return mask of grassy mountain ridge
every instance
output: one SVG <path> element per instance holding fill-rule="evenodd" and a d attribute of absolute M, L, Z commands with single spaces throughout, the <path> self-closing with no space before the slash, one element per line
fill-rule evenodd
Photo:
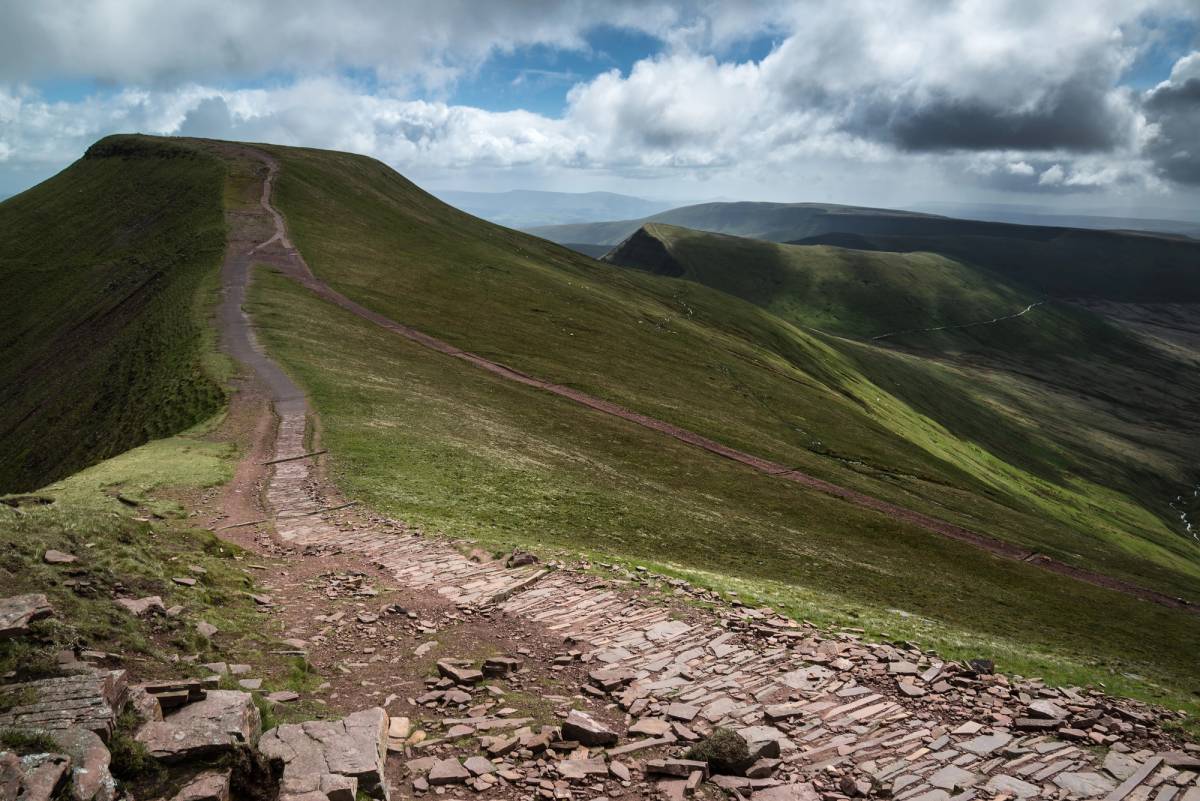
<path fill-rule="evenodd" d="M 207 336 L 197 301 L 205 282 L 212 286 L 224 243 L 222 209 L 223 163 L 189 144 L 143 137 L 120 136 L 101 140 L 79 161 L 51 179 L 0 204 L 0 280 L 15 301 L 0 308 L 0 423 L 0 491 L 30 489 L 157 437 L 175 433 L 216 412 L 223 393 L 202 366 L 201 342 Z"/>
<path fill-rule="evenodd" d="M 901 389 L 882 386 L 863 371 L 856 355 L 763 309 L 707 287 L 599 264 L 555 245 L 469 217 L 427 195 L 382 164 L 359 156 L 273 147 L 282 167 L 275 196 L 295 241 L 318 276 L 354 300 L 393 319 L 541 378 L 572 386 L 765 457 L 795 465 L 813 475 L 1074 561 L 1187 595 L 1200 566 L 1165 519 L 1122 494 L 1081 476 L 1063 476 L 1065 463 L 1052 443 L 1037 439 L 1047 458 L 1037 465 L 1011 465 L 980 443 L 964 439 L 904 399 Z M 980 401 L 958 370 L 934 366 L 935 377 L 959 413 L 1000 438 L 1012 432 L 1015 442 L 1029 430 L 1013 421 L 1017 412 Z"/>
<path fill-rule="evenodd" d="M 1057 297 L 1083 297 L 1121 301 L 1200 302 L 1200 241 L 1170 235 L 1012 224 L 957 219 L 910 212 L 805 203 L 712 203 L 678 208 L 636 220 L 530 228 L 530 233 L 558 242 L 614 246 L 647 223 L 664 223 L 693 229 L 780 242 L 816 244 L 852 244 L 855 248 L 897 252 L 930 251 L 992 271 L 1033 291 Z M 852 243 L 840 237 L 854 236 Z"/>

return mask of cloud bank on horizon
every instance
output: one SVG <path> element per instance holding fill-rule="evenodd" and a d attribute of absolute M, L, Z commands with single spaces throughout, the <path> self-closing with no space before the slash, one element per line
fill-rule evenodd
<path fill-rule="evenodd" d="M 798 0 L 790 2 L 667 2 L 659 0 L 468 2 L 271 3 L 266 0 L 106 0 L 90 2 L 7 3 L 0 11 L 0 195 L 19 190 L 63 167 L 99 136 L 119 131 L 206 136 L 350 150 L 376 156 L 420 182 L 463 188 L 613 189 L 654 195 L 723 194 L 757 198 L 892 203 L 919 199 L 1016 198 L 1194 207 L 1200 194 L 1200 7 L 1192 0 Z"/>

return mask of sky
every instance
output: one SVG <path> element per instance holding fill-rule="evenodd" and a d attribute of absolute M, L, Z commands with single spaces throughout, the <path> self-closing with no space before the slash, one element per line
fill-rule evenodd
<path fill-rule="evenodd" d="M 900 206 L 929 202 L 1010 202 L 1064 211 L 1200 218 L 1200 0 L 793 0 L 789 2 L 601 0 L 281 2 L 261 0 L 38 0 L 0 0 L 0 197 L 21 191 L 70 164 L 95 140 L 114 131 L 203 136 L 347 150 L 375 156 L 428 189 L 610 191 L 681 202 L 717 198 Z"/>

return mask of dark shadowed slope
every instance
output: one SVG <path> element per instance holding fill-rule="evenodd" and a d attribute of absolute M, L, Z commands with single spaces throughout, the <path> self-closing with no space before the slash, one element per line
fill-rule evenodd
<path fill-rule="evenodd" d="M 176 432 L 213 414 L 220 407 L 222 392 L 201 366 L 203 322 L 198 294 L 203 282 L 213 280 L 223 246 L 222 189 L 225 171 L 221 161 L 177 142 L 126 136 L 101 140 L 79 161 L 50 180 L 0 204 L 0 278 L 9 301 L 0 307 L 0 470 L 0 492 L 34 488 L 153 438 Z"/>

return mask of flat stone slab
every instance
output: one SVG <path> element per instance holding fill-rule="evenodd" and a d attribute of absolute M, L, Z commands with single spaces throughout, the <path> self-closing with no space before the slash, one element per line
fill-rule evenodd
<path fill-rule="evenodd" d="M 1089 798 L 1110 793 L 1116 786 L 1112 780 L 1098 773 L 1092 772 L 1074 772 L 1070 773 L 1061 773 L 1054 778 L 1054 783 L 1074 796 L 1080 798 Z"/>
<path fill-rule="evenodd" d="M 186 705 L 164 716 L 164 720 L 147 722 L 137 733 L 136 739 L 144 745 L 153 757 L 166 761 L 176 761 L 231 752 L 240 747 L 252 745 L 260 732 L 261 722 L 258 710 L 249 693 L 237 691 L 211 690 L 204 699 Z"/>
<path fill-rule="evenodd" d="M 32 622 L 52 616 L 54 611 L 45 594 L 27 594 L 0 599 L 0 640 L 26 635 Z"/>
<path fill-rule="evenodd" d="M 70 676 L 52 678 L 0 687 L 0 698 L 15 698 L 19 701 L 0 716 L 0 729 L 35 729 L 53 732 L 79 727 L 94 732 L 106 743 L 114 728 L 117 714 L 127 695 L 126 673 L 122 670 L 108 671 L 95 670 Z"/>
<path fill-rule="evenodd" d="M 986 784 L 986 788 L 996 794 L 1006 794 L 1021 799 L 1037 796 L 1040 792 L 1040 787 L 1013 777 L 1001 774 L 993 776 Z"/>
<path fill-rule="evenodd" d="M 618 740 L 618 734 L 586 713 L 578 710 L 571 710 L 562 726 L 562 732 L 564 739 L 576 741 L 585 746 L 611 746 L 616 744 Z"/>
<path fill-rule="evenodd" d="M 303 723 L 282 725 L 265 733 L 259 743 L 259 749 L 267 758 L 281 760 L 284 765 L 284 781 L 291 787 L 328 774 L 334 774 L 355 779 L 359 790 L 374 798 L 386 800 L 389 796 L 384 774 L 389 720 L 387 713 L 379 706 L 352 714 L 338 721 L 307 721 Z"/>
<path fill-rule="evenodd" d="M 820 801 L 821 797 L 810 782 L 798 782 L 797 783 L 785 784 L 756 790 L 753 795 L 754 801 Z"/>

